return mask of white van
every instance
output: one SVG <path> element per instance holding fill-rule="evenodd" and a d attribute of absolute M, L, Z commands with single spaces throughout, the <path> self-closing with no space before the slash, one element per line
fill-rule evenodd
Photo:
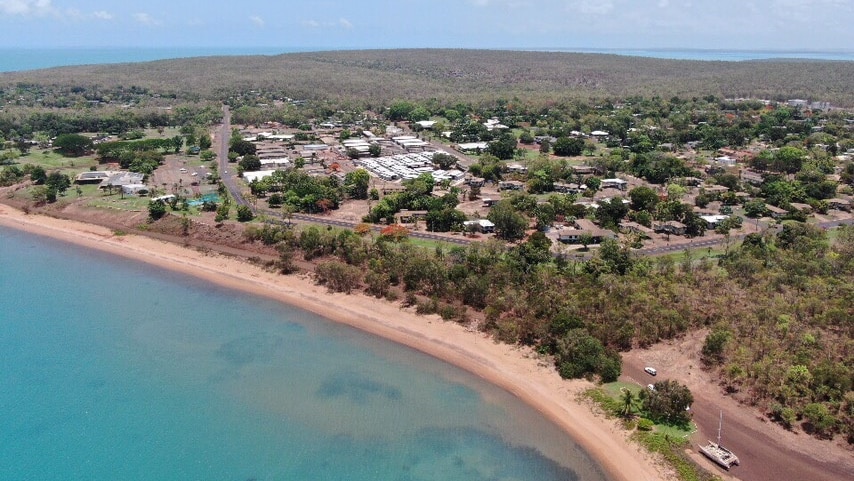
<path fill-rule="evenodd" d="M 180 173 L 187 173 L 187 169 L 186 168 L 182 168 L 178 171 L 180 171 Z"/>
<path fill-rule="evenodd" d="M 647 373 L 653 376 L 655 376 L 657 375 L 657 371 L 655 368 L 651 367 L 645 367 L 644 370 Z"/>

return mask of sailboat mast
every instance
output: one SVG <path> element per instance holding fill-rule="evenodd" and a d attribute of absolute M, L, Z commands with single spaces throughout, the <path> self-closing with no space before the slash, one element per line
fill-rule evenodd
<path fill-rule="evenodd" d="M 722 419 L 722 411 L 720 411 L 719 426 L 718 432 L 717 441 L 718 446 L 720 446 L 721 439 Z"/>

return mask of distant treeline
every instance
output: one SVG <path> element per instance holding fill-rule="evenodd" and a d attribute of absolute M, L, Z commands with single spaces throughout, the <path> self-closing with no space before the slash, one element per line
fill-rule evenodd
<path fill-rule="evenodd" d="M 415 49 L 297 53 L 272 56 L 210 57 L 126 64 L 85 66 L 0 74 L 0 88 L 7 90 L 21 84 L 54 85 L 113 88 L 117 86 L 134 86 L 133 90 L 125 89 L 126 94 L 153 93 L 169 98 L 221 100 L 254 92 L 277 93 L 284 97 L 354 103 L 354 107 L 383 105 L 400 98 L 422 101 L 435 99 L 442 103 L 465 102 L 491 102 L 498 97 L 541 106 L 573 99 L 613 99 L 637 95 L 687 98 L 712 94 L 721 97 L 748 97 L 781 100 L 797 98 L 825 101 L 842 106 L 854 106 L 854 62 L 826 61 L 766 61 L 720 62 L 658 59 L 600 54 L 507 51 Z"/>

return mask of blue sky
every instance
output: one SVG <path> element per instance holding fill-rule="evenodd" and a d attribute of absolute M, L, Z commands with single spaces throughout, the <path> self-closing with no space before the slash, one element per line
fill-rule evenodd
<path fill-rule="evenodd" d="M 653 48 L 854 50 L 854 0 L 347 0 L 254 0 L 243 2 L 232 0 L 207 0 L 199 3 L 176 0 L 0 0 L 0 48 L 77 46 L 100 47 L 281 47 L 285 49 L 439 47 L 482 48 Z"/>

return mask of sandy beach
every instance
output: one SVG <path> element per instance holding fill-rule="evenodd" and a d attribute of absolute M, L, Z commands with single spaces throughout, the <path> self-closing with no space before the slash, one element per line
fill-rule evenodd
<path fill-rule="evenodd" d="M 603 468 L 616 481 L 646 481 L 672 479 L 652 457 L 626 439 L 626 435 L 613 421 L 594 414 L 589 407 L 576 401 L 577 394 L 591 385 L 587 382 L 562 380 L 551 365 L 545 365 L 526 350 L 492 341 L 482 333 L 472 332 L 457 324 L 443 321 L 438 316 L 419 316 L 394 304 L 357 294 L 351 295 L 331 293 L 305 276 L 282 276 L 233 258 L 207 253 L 139 235 L 116 235 L 105 227 L 25 213 L 0 204 L 0 225 L 65 241 L 199 277 L 222 286 L 272 298 L 419 350 L 467 370 L 507 390 L 542 413 L 576 440 Z"/>

